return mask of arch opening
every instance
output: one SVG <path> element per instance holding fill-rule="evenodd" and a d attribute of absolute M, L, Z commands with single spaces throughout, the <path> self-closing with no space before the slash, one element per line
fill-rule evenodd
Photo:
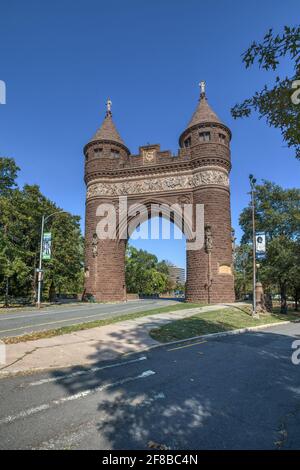
<path fill-rule="evenodd" d="M 153 297 L 185 299 L 185 285 L 187 273 L 186 258 L 186 237 L 180 225 L 167 215 L 162 213 L 154 216 L 148 213 L 144 221 L 136 217 L 134 219 L 134 223 L 128 231 L 128 238 L 126 239 L 125 272 L 127 295 L 137 294 L 141 297 Z M 136 274 L 135 268 L 140 271 Z"/>

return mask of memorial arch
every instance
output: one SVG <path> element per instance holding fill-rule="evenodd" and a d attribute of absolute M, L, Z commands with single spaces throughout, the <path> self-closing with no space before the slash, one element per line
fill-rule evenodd
<path fill-rule="evenodd" d="M 197 207 L 202 206 L 204 210 L 204 223 L 202 228 L 204 241 L 197 249 L 187 249 L 187 273 L 186 300 L 192 302 L 218 303 L 219 302 L 234 302 L 234 282 L 232 264 L 232 239 L 230 205 L 229 173 L 231 168 L 230 157 L 230 147 L 231 133 L 228 127 L 224 125 L 210 107 L 206 97 L 204 84 L 202 82 L 199 102 L 189 124 L 179 137 L 179 149 L 177 155 L 161 150 L 159 144 L 140 146 L 138 155 L 132 155 L 118 133 L 112 118 L 111 101 L 108 100 L 105 118 L 100 128 L 84 148 L 85 164 L 85 181 L 87 186 L 85 232 L 85 292 L 94 296 L 97 301 L 126 301 L 125 268 L 125 250 L 128 233 L 129 214 L 125 224 L 120 215 L 120 199 L 125 200 L 129 212 L 135 205 L 145 204 L 148 218 L 152 204 L 174 207 L 171 217 L 179 215 L 179 207 L 192 206 L 192 215 L 186 223 L 185 228 L 188 238 L 197 237 L 196 217 Z M 115 214 L 117 231 L 115 237 L 110 239 L 99 238 L 97 234 L 97 225 L 101 219 L 98 207 L 104 204 L 113 204 L 116 210 Z"/>

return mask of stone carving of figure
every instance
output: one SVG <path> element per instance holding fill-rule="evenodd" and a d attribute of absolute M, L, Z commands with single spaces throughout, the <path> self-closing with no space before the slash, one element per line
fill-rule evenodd
<path fill-rule="evenodd" d="M 208 254 L 212 249 L 212 236 L 211 227 L 210 225 L 206 225 L 205 228 L 205 249 Z"/>
<path fill-rule="evenodd" d="M 92 253 L 94 258 L 97 257 L 98 253 L 98 238 L 96 233 L 93 234 L 92 243 Z"/>
<path fill-rule="evenodd" d="M 191 196 L 189 195 L 183 195 L 179 196 L 177 200 L 180 205 L 189 204 L 191 203 Z"/>
<path fill-rule="evenodd" d="M 235 250 L 235 242 L 236 238 L 235 235 L 235 231 L 232 227 L 231 234 L 232 250 L 233 254 Z"/>
<path fill-rule="evenodd" d="M 201 94 L 204 95 L 205 93 L 205 81 L 201 81 L 199 85 L 200 85 Z"/>
<path fill-rule="evenodd" d="M 111 113 L 112 101 L 108 98 L 107 102 L 106 103 L 107 113 L 111 114 L 109 113 Z"/>

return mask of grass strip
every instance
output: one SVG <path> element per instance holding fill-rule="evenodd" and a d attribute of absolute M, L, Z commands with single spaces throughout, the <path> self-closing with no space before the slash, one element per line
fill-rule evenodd
<path fill-rule="evenodd" d="M 262 325 L 268 325 L 274 323 L 286 321 L 294 321 L 300 319 L 299 313 L 290 313 L 286 315 L 278 313 L 266 314 L 261 314 L 259 319 L 253 319 L 247 311 L 235 307 L 233 308 L 222 309 L 214 311 L 200 313 L 190 317 L 174 321 L 157 328 L 150 330 L 150 336 L 157 341 L 164 343 L 212 333 L 223 332 L 237 329 Z"/>
<path fill-rule="evenodd" d="M 161 307 L 139 312 L 134 312 L 89 322 L 81 323 L 65 326 L 59 328 L 46 330 L 38 331 L 23 335 L 3 338 L 2 341 L 6 344 L 13 344 L 40 339 L 49 338 L 83 330 L 104 326 L 128 320 L 136 319 L 141 317 L 174 311 L 182 310 L 199 307 L 203 307 L 203 304 L 185 303 L 183 302 L 179 304 L 166 307 Z"/>

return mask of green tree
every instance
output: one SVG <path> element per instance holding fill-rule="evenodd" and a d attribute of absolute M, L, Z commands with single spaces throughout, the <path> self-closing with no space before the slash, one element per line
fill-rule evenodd
<path fill-rule="evenodd" d="M 252 290 L 252 259 L 251 246 L 248 244 L 242 244 L 236 246 L 234 250 L 234 257 L 233 255 L 234 263 L 235 294 L 236 298 L 241 300 L 245 299 L 246 294 Z"/>
<path fill-rule="evenodd" d="M 0 157 L 0 196 L 3 196 L 10 192 L 13 188 L 17 186 L 16 180 L 18 173 L 19 169 L 15 162 L 12 158 Z"/>
<path fill-rule="evenodd" d="M 300 189 L 293 188 L 291 189 L 284 189 L 278 185 L 264 179 L 261 184 L 255 186 L 255 208 L 256 230 L 266 232 L 270 240 L 282 235 L 291 238 L 300 238 Z M 249 243 L 252 239 L 252 209 L 250 203 L 249 206 L 242 211 L 240 215 L 239 222 L 243 230 L 244 234 L 242 238 L 242 243 Z"/>
<path fill-rule="evenodd" d="M 280 78 L 278 75 L 274 77 L 275 82 L 272 87 L 264 86 L 262 90 L 256 92 L 253 96 L 234 106 L 231 111 L 234 118 L 249 117 L 253 109 L 262 117 L 266 118 L 268 124 L 281 130 L 283 138 L 289 147 L 295 148 L 296 157 L 300 160 L 300 104 L 291 99 L 296 95 L 297 101 L 300 97 L 300 26 L 293 27 L 285 26 L 282 34 L 275 35 L 271 28 L 266 34 L 262 42 L 253 42 L 249 48 L 242 54 L 244 65 L 248 68 L 258 61 L 259 67 L 267 71 L 275 71 L 280 64 L 280 61 L 285 58 L 289 59 L 292 67 L 291 76 L 287 76 Z M 297 90 L 293 89 L 296 85 Z"/>
<path fill-rule="evenodd" d="M 18 257 L 18 248 L 16 242 L 14 233 L 12 232 L 11 221 L 18 221 L 16 206 L 14 203 L 14 196 L 18 193 L 16 180 L 19 169 L 12 158 L 1 157 L 0 160 L 0 291 L 3 287 L 5 294 L 5 305 L 8 305 L 9 281 L 18 269 L 24 269 L 24 266 Z"/>
<path fill-rule="evenodd" d="M 37 185 L 25 185 L 21 190 L 17 186 L 15 180 L 18 168 L 10 158 L 6 163 L 2 158 L 1 164 L 3 169 L 1 180 L 2 184 L 0 198 L 0 289 L 5 292 L 7 301 L 7 293 L 15 297 L 34 297 L 36 289 L 36 279 L 35 270 L 38 264 L 41 223 L 42 215 L 49 215 L 61 209 L 43 195 Z M 50 284 L 56 284 L 59 292 L 79 292 L 82 288 L 83 242 L 79 227 L 79 218 L 70 214 L 61 214 L 55 218 L 51 218 L 45 229 L 52 232 L 54 250 L 52 259 L 45 266 L 45 293 L 47 297 Z"/>
<path fill-rule="evenodd" d="M 128 293 L 137 293 L 141 295 L 150 295 L 162 293 L 167 290 L 168 276 L 166 272 L 166 266 L 164 262 L 158 262 L 157 257 L 154 255 L 144 250 L 139 250 L 127 244 L 126 255 L 126 285 Z"/>
<path fill-rule="evenodd" d="M 44 261 L 45 276 L 44 283 L 45 290 L 49 291 L 51 286 L 58 294 L 65 293 L 76 293 L 83 290 L 83 238 L 81 234 L 79 225 L 80 217 L 71 215 L 66 213 L 56 215 L 51 224 L 52 241 L 52 255 L 50 260 Z"/>
<path fill-rule="evenodd" d="M 166 275 L 169 275 L 169 269 L 168 267 L 170 263 L 164 259 L 156 264 L 156 269 L 160 272 Z"/>
<path fill-rule="evenodd" d="M 295 303 L 295 310 L 297 311 L 299 310 L 300 292 L 300 241 L 298 240 L 295 245 L 294 248 L 293 253 L 294 259 L 294 263 L 290 270 L 290 277 L 288 289 L 288 294 L 294 299 Z"/>
<path fill-rule="evenodd" d="M 278 288 L 281 296 L 281 309 L 282 313 L 286 313 L 287 309 L 287 295 L 293 286 L 293 293 L 299 292 L 296 281 L 299 264 L 299 255 L 300 227 L 300 189 L 284 189 L 277 185 L 268 181 L 263 181 L 262 185 L 256 185 L 255 190 L 255 208 L 256 230 L 266 232 L 267 240 L 267 250 L 266 257 L 260 263 L 261 267 L 259 268 L 260 278 L 266 289 L 271 291 L 274 287 Z M 251 251 L 252 228 L 251 211 L 250 205 L 242 211 L 239 221 L 244 233 L 241 242 L 244 248 L 242 249 Z"/>

